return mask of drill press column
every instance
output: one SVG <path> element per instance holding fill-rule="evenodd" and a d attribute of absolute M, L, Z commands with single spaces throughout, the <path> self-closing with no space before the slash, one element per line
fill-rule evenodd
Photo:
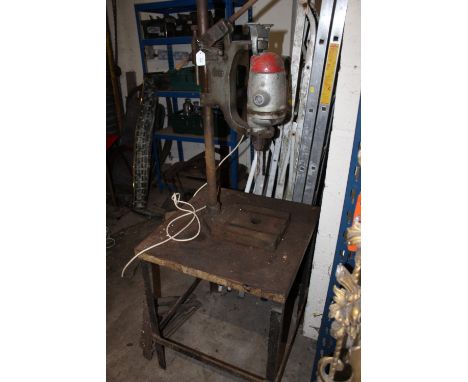
<path fill-rule="evenodd" d="M 204 105 L 202 109 L 202 113 L 205 145 L 205 158 L 208 194 L 207 203 L 208 212 L 211 213 L 219 211 L 220 206 L 218 200 L 218 191 L 216 175 L 215 150 L 213 137 L 214 133 L 213 122 L 213 114 L 210 106 Z M 198 33 L 201 37 L 207 30 L 209 25 L 207 0 L 196 0 L 197 10 Z M 207 65 L 201 67 L 201 76 L 202 93 L 209 92 L 209 76 L 207 72 Z"/>

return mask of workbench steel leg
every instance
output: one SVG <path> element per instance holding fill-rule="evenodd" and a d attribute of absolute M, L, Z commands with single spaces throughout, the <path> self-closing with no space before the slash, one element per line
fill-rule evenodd
<path fill-rule="evenodd" d="M 161 332 L 159 324 L 159 318 L 157 312 L 157 297 L 154 292 L 153 286 L 155 283 L 154 279 L 152 285 L 151 278 L 151 269 L 150 271 L 151 264 L 143 260 L 141 264 L 144 283 L 145 291 L 146 302 L 150 327 L 152 333 L 156 334 L 157 336 L 161 337 Z M 165 350 L 162 345 L 156 343 L 155 346 L 157 354 L 160 367 L 164 369 L 166 368 Z M 153 272 L 153 277 L 155 274 Z M 145 356 L 145 350 L 144 353 Z"/>
<path fill-rule="evenodd" d="M 293 291 L 288 298 L 285 304 L 282 308 L 272 308 L 270 315 L 270 322 L 268 346 L 268 353 L 266 375 L 268 381 L 274 381 L 280 365 L 283 358 L 288 337 L 294 305 L 295 298 L 298 294 Z"/>
<path fill-rule="evenodd" d="M 274 308 L 271 310 L 270 317 L 269 335 L 268 346 L 268 353 L 266 375 L 268 381 L 273 381 L 276 374 L 277 365 L 278 365 L 277 359 L 278 347 L 281 333 L 281 324 L 282 312 Z"/>
<path fill-rule="evenodd" d="M 153 285 L 153 293 L 156 298 L 158 298 L 162 297 L 161 287 L 160 266 L 156 264 L 151 264 Z"/>
<path fill-rule="evenodd" d="M 303 266 L 301 268 L 301 276 L 300 274 L 301 279 L 299 288 L 297 310 L 297 315 L 299 315 L 301 309 L 305 302 L 307 296 L 310 278 L 312 265 L 313 255 L 313 251 L 315 247 L 315 234 L 314 238 L 311 243 L 310 248 L 307 252 L 305 257 Z"/>
<path fill-rule="evenodd" d="M 304 306 L 307 295 L 307 290 L 309 285 L 310 269 L 308 271 L 305 268 L 302 276 L 302 280 L 300 285 L 298 301 L 296 315 L 296 317 L 298 317 L 303 306 Z"/>
<path fill-rule="evenodd" d="M 153 356 L 153 352 L 154 342 L 150 323 L 148 310 L 145 303 L 145 305 L 143 308 L 143 314 L 141 334 L 140 341 L 140 345 L 143 351 L 143 355 L 147 360 L 151 360 Z"/>

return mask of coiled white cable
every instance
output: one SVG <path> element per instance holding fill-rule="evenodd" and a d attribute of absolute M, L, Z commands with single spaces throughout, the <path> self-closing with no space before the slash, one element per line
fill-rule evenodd
<path fill-rule="evenodd" d="M 193 240 L 200 234 L 201 228 L 201 223 L 197 213 L 206 208 L 206 205 L 196 209 L 191 203 L 180 200 L 180 193 L 174 193 L 171 197 L 171 199 L 178 210 L 185 212 L 185 213 L 174 218 L 166 225 L 166 232 L 167 238 L 164 240 L 148 247 L 139 252 L 130 259 L 124 267 L 120 276 L 123 277 L 126 270 L 131 263 L 137 259 L 140 255 L 149 250 L 159 246 L 171 240 L 179 242 L 185 242 Z M 174 234 L 170 234 L 169 229 L 176 221 L 192 214 L 192 219 L 182 228 Z M 192 237 L 179 239 L 178 236 L 186 230 L 196 219 L 198 226 L 197 232 Z M 245 136 L 243 134 L 242 136 L 234 149 L 218 164 L 217 169 L 219 169 L 224 162 L 238 149 Z M 192 198 L 194 198 L 208 183 L 204 183 L 194 194 Z M 189 207 L 188 209 L 179 206 L 182 205 Z"/>

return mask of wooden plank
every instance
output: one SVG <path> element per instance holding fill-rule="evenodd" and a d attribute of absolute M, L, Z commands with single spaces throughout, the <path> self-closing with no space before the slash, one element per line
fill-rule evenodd
<path fill-rule="evenodd" d="M 241 243 L 254 247 L 275 250 L 285 231 L 289 222 L 290 214 L 285 212 L 254 206 L 234 204 L 223 207 L 223 213 L 209 223 L 210 232 L 214 237 L 223 240 L 229 240 L 238 243 L 241 239 Z"/>

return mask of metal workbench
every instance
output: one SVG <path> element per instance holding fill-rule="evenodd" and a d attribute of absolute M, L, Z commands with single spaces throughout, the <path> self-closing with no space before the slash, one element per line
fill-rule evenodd
<path fill-rule="evenodd" d="M 143 322 L 143 355 L 150 360 L 155 349 L 161 368 L 166 368 L 164 348 L 167 347 L 243 378 L 250 381 L 280 381 L 304 311 L 311 265 L 311 255 L 319 214 L 319 208 L 282 200 L 273 199 L 226 189 L 222 189 L 220 194 L 223 208 L 233 205 L 253 206 L 271 209 L 290 214 L 289 224 L 276 250 L 257 248 L 233 242 L 216 239 L 211 236 L 204 225 L 199 236 L 190 242 L 177 242 L 171 241 L 140 255 L 145 288 L 147 315 Z M 266 376 L 261 376 L 203 353 L 166 337 L 164 331 L 178 309 L 195 289 L 202 280 L 210 282 L 212 286 L 217 284 L 276 302 L 276 306 L 271 310 L 269 331 Z M 161 296 L 160 266 L 195 277 L 193 284 L 177 301 L 161 320 L 158 314 L 158 300 Z M 166 225 L 172 216 L 168 216 L 166 222 L 162 224 L 135 248 L 136 253 L 153 244 L 166 239 Z M 202 192 L 190 201 L 196 209 L 205 204 L 205 194 Z M 295 328 L 289 331 L 297 299 Z M 196 230 L 195 223 L 184 235 L 191 236 Z M 179 228 L 176 222 L 173 228 L 175 233 Z M 180 225 L 186 225 L 187 221 L 179 221 Z"/>

